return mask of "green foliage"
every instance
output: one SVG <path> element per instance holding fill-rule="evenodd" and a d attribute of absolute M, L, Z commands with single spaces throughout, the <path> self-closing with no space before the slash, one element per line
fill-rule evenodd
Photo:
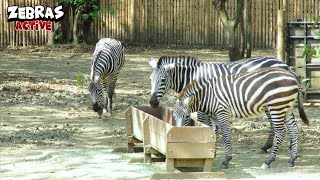
<path fill-rule="evenodd" d="M 113 9 L 101 9 L 99 3 L 101 1 L 97 0 L 59 0 L 59 3 L 66 4 L 68 4 L 78 9 L 81 13 L 81 16 L 85 22 L 86 21 L 90 18 L 95 19 L 99 18 L 98 17 L 99 13 L 104 12 L 112 14 L 116 14 L 117 11 Z"/>
<path fill-rule="evenodd" d="M 302 56 L 306 57 L 307 62 L 313 58 L 317 58 L 316 57 L 320 58 L 320 49 L 316 49 L 309 44 L 306 44 L 302 52 Z M 304 78 L 302 81 L 303 90 L 305 91 L 310 88 L 310 83 L 311 79 L 309 78 Z M 320 19 L 320 15 L 315 21 L 316 22 L 312 25 L 312 29 L 319 25 Z M 320 39 L 320 34 L 314 38 L 316 39 Z M 311 20 L 309 21 L 313 21 L 314 20 Z"/>
<path fill-rule="evenodd" d="M 320 49 L 316 49 L 309 44 L 306 44 L 302 52 L 302 55 L 303 57 L 306 56 L 306 59 L 309 60 L 312 58 L 317 57 L 319 57 L 320 55 Z"/>
<path fill-rule="evenodd" d="M 307 61 L 311 59 L 312 58 L 316 57 L 320 57 L 320 49 L 315 49 L 315 48 L 310 46 L 310 44 L 306 44 L 302 52 L 302 56 L 306 56 L 306 59 Z M 312 24 L 312 29 L 313 29 L 317 26 L 319 25 L 320 21 L 320 15 L 314 22 L 313 26 Z M 314 38 L 316 39 L 320 39 L 320 34 Z M 311 19 L 310 21 L 312 21 Z"/>
<path fill-rule="evenodd" d="M 79 72 L 77 74 L 76 72 L 75 79 L 75 84 L 78 86 L 83 86 L 87 84 L 87 80 L 85 79 L 84 74 L 83 74 Z"/>
<path fill-rule="evenodd" d="M 55 34 L 54 35 L 54 40 L 58 41 L 61 40 L 62 36 L 62 33 L 57 33 Z"/>
<path fill-rule="evenodd" d="M 310 83 L 311 79 L 309 78 L 304 78 L 302 81 L 302 85 L 304 93 L 307 89 L 309 89 L 311 84 Z"/>

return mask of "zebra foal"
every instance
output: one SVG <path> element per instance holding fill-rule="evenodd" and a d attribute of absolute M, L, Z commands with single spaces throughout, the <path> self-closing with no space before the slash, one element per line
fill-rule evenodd
<path fill-rule="evenodd" d="M 222 130 L 222 136 L 225 148 L 226 155 L 225 160 L 222 164 L 225 168 L 228 168 L 229 162 L 232 158 L 232 147 L 230 143 L 231 136 L 230 131 L 230 118 L 248 118 L 257 116 L 262 113 L 268 111 L 270 116 L 270 120 L 274 127 L 275 135 L 275 140 L 272 151 L 269 157 L 262 166 L 263 168 L 270 167 L 271 162 L 274 161 L 282 141 L 285 134 L 285 126 L 287 126 L 291 140 L 291 157 L 287 164 L 294 167 L 294 162 L 297 156 L 298 146 L 298 131 L 296 122 L 292 113 L 293 106 L 298 97 L 298 107 L 300 116 L 305 124 L 310 123 L 304 111 L 302 103 L 302 94 L 299 90 L 299 83 L 296 78 L 291 72 L 278 68 L 263 68 L 258 70 L 246 73 L 234 74 L 208 79 L 200 79 L 193 81 L 189 84 L 181 91 L 173 113 L 177 126 L 184 126 L 189 117 L 190 113 L 200 111 L 217 118 Z"/>
<path fill-rule="evenodd" d="M 120 41 L 114 39 L 108 38 L 103 38 L 96 43 L 95 52 L 94 50 L 91 66 L 91 71 L 90 75 L 84 76 L 89 83 L 89 90 L 92 102 L 92 109 L 98 113 L 99 117 L 104 113 L 110 116 L 112 115 L 112 98 L 114 91 L 115 86 L 117 79 L 119 73 L 122 68 L 125 61 L 124 52 L 124 48 Z"/>

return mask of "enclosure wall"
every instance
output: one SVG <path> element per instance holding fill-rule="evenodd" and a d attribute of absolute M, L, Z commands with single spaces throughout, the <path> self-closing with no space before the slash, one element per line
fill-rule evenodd
<path fill-rule="evenodd" d="M 199 0 L 195 1 L 187 0 L 116 0 L 100 0 L 102 9 L 111 9 L 116 10 L 116 14 L 101 13 L 98 19 L 93 22 L 90 28 L 89 41 L 94 44 L 98 39 L 105 37 L 112 37 L 128 43 L 160 44 L 172 46 L 172 45 L 193 46 L 224 47 L 226 46 L 224 35 L 223 27 L 216 11 L 210 0 Z M 7 23 L 7 6 L 15 5 L 24 6 L 28 5 L 32 6 L 41 4 L 46 6 L 53 7 L 57 0 L 0 0 L 0 46 L 45 45 L 47 41 L 47 31 L 31 31 L 27 32 L 14 30 L 14 22 Z M 278 0 L 260 0 L 258 1 L 252 1 L 253 48 L 267 49 L 276 47 L 276 29 L 277 10 L 280 5 Z M 290 0 L 289 5 L 288 20 L 294 20 L 298 19 L 307 20 L 311 17 L 315 17 L 320 16 L 320 0 Z M 233 17 L 236 6 L 236 1 L 229 0 L 226 6 L 230 17 Z"/>

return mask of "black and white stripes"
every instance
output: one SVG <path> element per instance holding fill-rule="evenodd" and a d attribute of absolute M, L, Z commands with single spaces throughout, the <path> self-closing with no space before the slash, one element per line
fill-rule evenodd
<path fill-rule="evenodd" d="M 104 112 L 108 112 L 111 116 L 112 108 L 112 98 L 114 90 L 118 75 L 125 61 L 124 54 L 124 48 L 120 41 L 113 39 L 107 38 L 103 38 L 97 42 L 95 50 L 93 56 L 91 68 L 91 75 L 86 77 L 89 82 L 89 89 L 93 105 L 93 110 L 99 114 L 99 116 Z"/>
<path fill-rule="evenodd" d="M 151 94 L 149 102 L 151 106 L 155 107 L 159 105 L 160 100 L 167 91 L 171 89 L 178 93 L 189 83 L 193 80 L 200 78 L 207 78 L 218 77 L 234 73 L 249 72 L 260 68 L 269 67 L 279 67 L 288 70 L 288 66 L 283 62 L 274 58 L 270 57 L 257 57 L 236 61 L 230 64 L 220 63 L 204 63 L 195 59 L 195 58 L 184 56 L 162 56 L 157 60 L 152 58 L 149 62 L 153 69 L 153 71 L 150 77 L 151 81 Z M 216 131 L 216 127 L 213 118 L 209 118 L 202 113 L 203 112 L 198 112 L 198 120 L 206 124 L 211 125 L 212 129 Z M 265 153 L 271 146 L 274 138 L 273 127 L 271 123 L 271 130 L 267 141 L 264 147 L 261 148 Z M 166 69 L 173 65 L 178 65 L 167 74 Z"/>
<path fill-rule="evenodd" d="M 225 145 L 226 157 L 223 165 L 228 166 L 229 162 L 232 158 L 232 148 L 230 142 L 231 137 L 230 130 L 230 118 L 247 118 L 256 116 L 267 111 L 274 127 L 276 140 L 273 145 L 273 149 L 268 160 L 263 164 L 268 167 L 275 158 L 280 145 L 285 134 L 285 125 L 288 128 L 291 139 L 292 146 L 291 151 L 291 157 L 289 161 L 289 166 L 294 166 L 294 161 L 297 157 L 298 145 L 298 129 L 292 113 L 292 109 L 297 98 L 298 98 L 300 87 L 295 75 L 288 71 L 278 68 L 263 68 L 258 70 L 246 73 L 232 74 L 219 77 L 206 79 L 202 78 L 193 81 L 180 92 L 179 98 L 174 111 L 174 115 L 176 120 L 176 124 L 181 126 L 187 123 L 185 121 L 191 112 L 201 111 L 207 114 L 216 116 L 221 127 L 222 131 L 223 141 Z M 308 124 L 309 122 L 302 105 L 301 98 L 298 101 L 300 115 L 304 123 Z"/>

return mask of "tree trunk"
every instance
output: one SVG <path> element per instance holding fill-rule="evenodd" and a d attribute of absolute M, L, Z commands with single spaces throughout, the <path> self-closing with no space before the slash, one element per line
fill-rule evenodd
<path fill-rule="evenodd" d="M 235 37 L 235 32 L 241 20 L 241 16 L 243 16 L 244 2 L 244 0 L 237 0 L 237 7 L 235 15 L 233 19 L 229 19 L 225 6 L 226 0 L 212 0 L 212 3 L 217 11 L 222 22 L 223 23 L 226 34 L 227 44 L 228 42 L 229 59 L 230 61 L 234 61 L 243 58 L 241 55 L 239 48 L 237 44 L 237 40 Z"/>
<path fill-rule="evenodd" d="M 228 51 L 229 51 L 229 58 L 230 62 L 235 61 L 241 59 L 242 59 L 241 52 L 240 54 L 240 49 L 239 47 L 236 39 L 234 27 L 232 21 L 225 25 L 224 26 L 226 35 Z"/>
<path fill-rule="evenodd" d="M 90 27 L 93 21 L 93 20 L 94 19 L 90 18 L 88 20 L 83 22 L 83 41 L 88 44 L 90 44 L 90 34 L 89 36 L 90 31 Z"/>
<path fill-rule="evenodd" d="M 246 48 L 246 39 L 245 34 L 246 36 L 245 31 L 244 16 L 241 16 L 240 25 L 241 41 L 241 53 L 240 51 L 241 57 L 245 57 L 244 56 Z"/>
<path fill-rule="evenodd" d="M 251 57 L 252 45 L 252 16 L 251 14 L 252 2 L 251 0 L 247 0 L 246 17 L 246 22 L 247 20 L 246 25 L 246 56 L 244 57 L 249 58 Z"/>
<path fill-rule="evenodd" d="M 53 46 L 54 44 L 54 39 L 55 31 L 54 26 L 55 28 L 55 22 L 53 22 L 52 25 L 52 29 L 48 34 L 48 39 L 47 46 Z"/>
<path fill-rule="evenodd" d="M 73 32 L 72 30 L 73 34 L 73 44 L 75 45 L 79 45 L 79 41 L 78 28 L 78 23 L 80 16 L 80 10 L 81 9 L 77 8 L 76 9 L 73 25 Z"/>

